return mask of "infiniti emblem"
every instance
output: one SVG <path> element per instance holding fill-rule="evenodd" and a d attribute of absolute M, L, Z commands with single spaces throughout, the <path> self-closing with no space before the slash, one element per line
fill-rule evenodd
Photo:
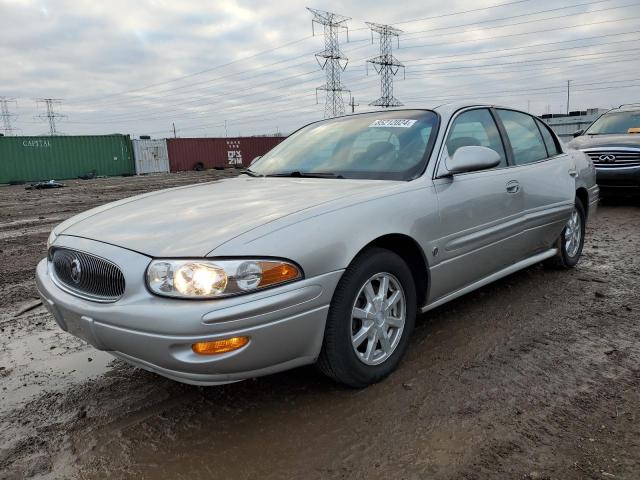
<path fill-rule="evenodd" d="M 615 162 L 616 156 L 612 154 L 605 154 L 599 156 L 599 160 L 604 163 L 611 163 Z"/>
<path fill-rule="evenodd" d="M 71 263 L 71 271 L 70 273 L 71 279 L 75 284 L 79 284 L 81 280 L 82 272 L 80 262 L 78 258 L 74 258 L 72 262 Z"/>

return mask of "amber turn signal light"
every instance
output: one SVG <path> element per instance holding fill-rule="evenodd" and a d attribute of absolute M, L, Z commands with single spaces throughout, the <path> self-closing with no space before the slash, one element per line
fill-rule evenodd
<path fill-rule="evenodd" d="M 249 337 L 243 336 L 238 337 L 232 337 L 227 339 L 204 342 L 200 342 L 192 344 L 192 349 L 194 353 L 201 355 L 215 355 L 230 352 L 241 348 L 249 343 Z"/>
<path fill-rule="evenodd" d="M 297 279 L 301 276 L 300 272 L 297 267 L 289 263 L 279 262 L 264 261 L 259 262 L 262 272 L 262 277 L 260 283 L 261 287 L 278 284 Z"/>

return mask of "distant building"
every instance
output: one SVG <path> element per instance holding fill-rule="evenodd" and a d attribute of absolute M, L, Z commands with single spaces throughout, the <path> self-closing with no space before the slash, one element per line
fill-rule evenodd
<path fill-rule="evenodd" d="M 544 114 L 539 117 L 546 122 L 559 137 L 564 141 L 572 140 L 574 132 L 586 128 L 608 109 L 593 108 L 582 111 L 572 111 L 568 114 Z"/>

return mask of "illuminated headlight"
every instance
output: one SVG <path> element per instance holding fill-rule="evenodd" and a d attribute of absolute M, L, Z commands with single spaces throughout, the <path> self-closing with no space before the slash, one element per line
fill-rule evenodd
<path fill-rule="evenodd" d="M 52 230 L 47 240 L 47 251 L 55 241 L 57 237 L 57 236 L 53 230 Z"/>
<path fill-rule="evenodd" d="M 147 270 L 146 279 L 148 287 L 153 293 L 164 296 L 183 298 L 213 298 L 246 293 L 290 282 L 302 278 L 302 272 L 297 266 L 289 262 L 277 260 L 248 259 L 234 260 L 156 260 L 152 261 Z"/>

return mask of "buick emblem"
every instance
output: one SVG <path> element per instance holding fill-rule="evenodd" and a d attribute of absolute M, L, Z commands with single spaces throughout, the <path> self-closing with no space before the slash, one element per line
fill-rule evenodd
<path fill-rule="evenodd" d="M 599 156 L 599 161 L 605 163 L 611 163 L 615 162 L 616 156 L 612 154 L 605 154 Z"/>
<path fill-rule="evenodd" d="M 75 284 L 79 284 L 81 280 L 82 272 L 80 262 L 78 258 L 74 258 L 72 262 L 71 263 L 71 269 L 70 273 L 71 279 Z"/>

